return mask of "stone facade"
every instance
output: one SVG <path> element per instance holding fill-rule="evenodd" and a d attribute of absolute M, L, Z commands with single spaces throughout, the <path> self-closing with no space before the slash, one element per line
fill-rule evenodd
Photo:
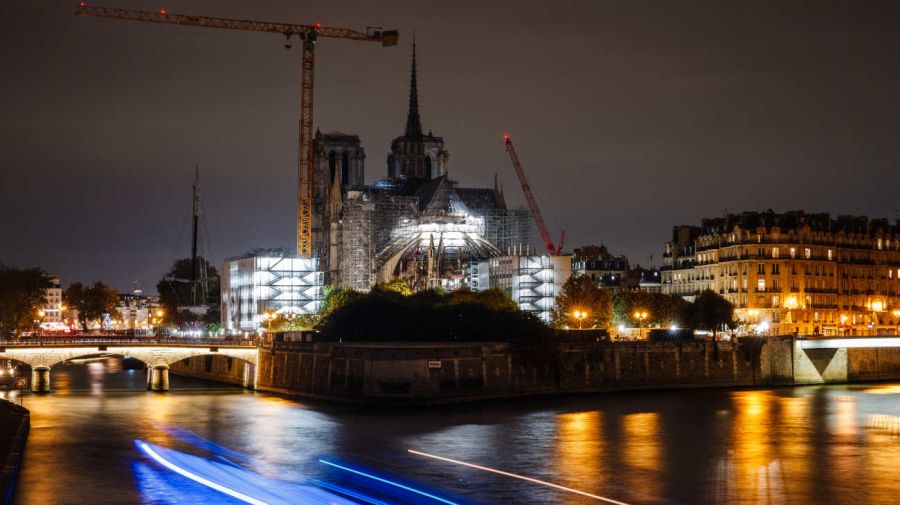
<path fill-rule="evenodd" d="M 886 220 L 852 216 L 831 217 L 827 214 L 809 214 L 800 210 L 781 214 L 768 211 L 762 213 L 750 212 L 702 221 L 701 226 L 675 226 L 672 240 L 665 244 L 662 292 L 683 296 L 690 300 L 701 291 L 709 289 L 723 296 L 735 305 L 736 316 L 747 332 L 754 331 L 762 334 L 849 335 L 895 334 L 900 324 L 900 229 Z"/>

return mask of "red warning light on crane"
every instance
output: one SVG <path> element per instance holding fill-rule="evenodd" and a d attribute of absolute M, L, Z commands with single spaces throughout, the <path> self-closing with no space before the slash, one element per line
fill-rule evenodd
<path fill-rule="evenodd" d="M 315 25 L 316 30 L 320 30 L 321 28 L 321 23 L 319 22 L 318 21 Z"/>
<path fill-rule="evenodd" d="M 167 10 L 166 9 L 162 9 L 159 11 L 161 15 L 165 15 L 167 14 Z"/>
<path fill-rule="evenodd" d="M 509 134 L 503 134 L 503 139 L 506 140 L 504 141 L 509 140 Z"/>

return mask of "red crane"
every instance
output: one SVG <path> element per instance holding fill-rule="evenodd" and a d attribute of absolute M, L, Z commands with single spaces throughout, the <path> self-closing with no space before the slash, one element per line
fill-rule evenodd
<path fill-rule="evenodd" d="M 565 237 L 565 230 L 561 231 L 558 247 L 554 245 L 547 227 L 545 223 L 531 187 L 522 167 L 517 154 L 508 133 L 503 136 L 506 148 L 516 172 L 537 227 L 546 248 L 547 252 L 550 256 L 558 256 L 561 254 Z"/>
<path fill-rule="evenodd" d="M 395 30 L 382 30 L 378 28 L 369 28 L 365 33 L 350 29 L 321 26 L 320 24 L 307 25 L 174 14 L 164 9 L 154 12 L 90 6 L 81 1 L 75 15 L 151 23 L 193 26 L 220 29 L 271 33 L 281 35 L 287 38 L 286 48 L 290 49 L 290 37 L 297 36 L 302 43 L 299 151 L 297 252 L 299 256 L 308 257 L 312 255 L 312 196 L 314 184 L 313 152 L 311 146 L 312 139 L 315 50 L 317 39 L 325 37 L 375 42 L 380 42 L 384 47 L 397 45 L 399 33 Z"/>

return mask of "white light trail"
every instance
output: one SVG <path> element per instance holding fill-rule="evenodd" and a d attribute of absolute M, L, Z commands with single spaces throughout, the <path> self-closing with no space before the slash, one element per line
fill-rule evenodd
<path fill-rule="evenodd" d="M 414 454 L 442 461 L 456 464 L 489 472 L 526 481 L 546 486 L 560 490 L 580 495 L 618 505 L 630 505 L 626 503 L 579 490 L 525 476 L 520 475 L 496 469 L 427 453 L 410 449 L 407 452 Z"/>
<path fill-rule="evenodd" d="M 182 468 L 167 460 L 156 452 L 144 442 L 140 442 L 140 448 L 153 459 L 166 468 L 187 478 L 239 500 L 256 505 L 267 505 L 267 503 L 211 481 Z"/>

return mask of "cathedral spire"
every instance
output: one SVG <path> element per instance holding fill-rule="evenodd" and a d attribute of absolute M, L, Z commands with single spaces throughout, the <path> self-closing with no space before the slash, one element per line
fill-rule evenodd
<path fill-rule="evenodd" d="M 409 107 L 405 135 L 407 137 L 422 137 L 422 130 L 418 104 L 417 85 L 416 50 L 415 35 L 413 38 L 411 75 L 409 101 Z"/>

